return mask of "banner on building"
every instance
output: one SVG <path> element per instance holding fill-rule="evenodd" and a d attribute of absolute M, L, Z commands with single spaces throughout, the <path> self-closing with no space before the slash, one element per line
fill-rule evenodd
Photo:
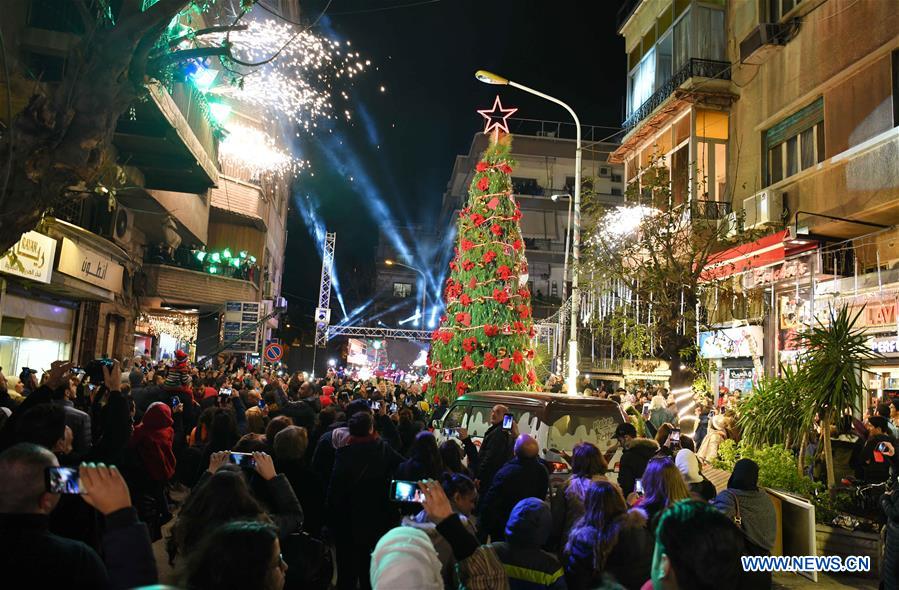
<path fill-rule="evenodd" d="M 34 231 L 29 231 L 23 235 L 17 243 L 7 252 L 0 257 L 0 272 L 21 277 L 43 283 L 50 283 L 51 279 L 57 241 L 47 236 Z"/>

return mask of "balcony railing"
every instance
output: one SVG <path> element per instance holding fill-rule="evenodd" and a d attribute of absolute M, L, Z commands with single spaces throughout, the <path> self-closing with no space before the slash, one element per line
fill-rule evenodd
<path fill-rule="evenodd" d="M 220 277 L 247 281 L 258 287 L 261 270 L 257 264 L 241 260 L 236 256 L 232 259 L 225 259 L 218 261 L 211 261 L 204 251 L 202 257 L 198 256 L 199 251 L 184 247 L 179 247 L 172 253 L 160 246 L 152 246 L 147 249 L 145 257 L 145 263 L 175 267 Z M 231 264 L 231 260 L 237 260 L 237 264 Z"/>
<path fill-rule="evenodd" d="M 692 218 L 696 219 L 717 220 L 723 219 L 732 212 L 732 206 L 731 202 L 724 202 L 704 200 L 694 200 L 691 205 L 691 210 Z"/>
<path fill-rule="evenodd" d="M 628 116 L 622 124 L 625 131 L 630 131 L 642 120 L 648 116 L 657 108 L 685 82 L 693 77 L 714 78 L 729 81 L 731 73 L 731 64 L 727 62 L 690 58 L 683 67 L 670 78 L 641 105 Z"/>

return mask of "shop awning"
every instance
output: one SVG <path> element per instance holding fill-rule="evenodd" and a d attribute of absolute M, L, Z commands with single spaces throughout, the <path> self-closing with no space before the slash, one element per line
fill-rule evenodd
<path fill-rule="evenodd" d="M 739 245 L 711 255 L 700 277 L 701 282 L 708 282 L 729 277 L 747 270 L 760 268 L 783 262 L 787 257 L 806 251 L 813 250 L 818 246 L 817 241 L 809 238 L 805 239 L 793 237 L 791 229 L 785 229 L 750 243 Z"/>

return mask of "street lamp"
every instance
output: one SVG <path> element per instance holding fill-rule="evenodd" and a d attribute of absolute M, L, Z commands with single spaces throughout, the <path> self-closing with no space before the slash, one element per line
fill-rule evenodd
<path fill-rule="evenodd" d="M 568 359 L 568 374 L 567 378 L 568 394 L 577 394 L 578 353 L 577 330 L 577 319 L 580 294 L 578 284 L 578 276 L 580 237 L 580 215 L 581 165 L 582 159 L 581 136 L 581 126 L 577 115 L 569 105 L 558 99 L 485 70 L 478 70 L 474 76 L 481 82 L 494 85 L 507 85 L 524 91 L 559 105 L 567 111 L 574 121 L 576 129 L 575 180 L 573 205 L 574 219 L 572 246 L 572 303 L 571 308 Z"/>
<path fill-rule="evenodd" d="M 391 259 L 387 259 L 383 262 L 389 266 L 398 266 L 412 270 L 420 274 L 422 279 L 421 307 L 420 311 L 418 325 L 424 327 L 427 282 L 427 276 L 421 269 L 398 262 Z"/>
<path fill-rule="evenodd" d="M 550 198 L 553 202 L 557 202 L 561 198 L 566 198 L 568 201 L 568 209 L 566 230 L 564 252 L 563 275 L 562 295 L 561 300 L 564 303 L 567 299 L 569 253 L 571 230 L 572 199 L 570 194 L 553 194 Z M 556 358 L 561 360 L 564 348 L 562 345 L 560 334 L 555 351 Z M 556 370 L 561 372 L 563 368 L 560 363 Z"/>

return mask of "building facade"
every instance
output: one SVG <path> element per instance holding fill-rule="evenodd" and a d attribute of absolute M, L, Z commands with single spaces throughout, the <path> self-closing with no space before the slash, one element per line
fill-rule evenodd
<path fill-rule="evenodd" d="M 234 166 L 221 157 L 222 126 L 211 114 L 203 88 L 189 75 L 165 85 L 149 81 L 146 99 L 137 101 L 117 123 L 110 158 L 117 163 L 118 180 L 114 198 L 97 193 L 56 206 L 33 231 L 25 235 L 13 249 L 20 264 L 12 264 L 8 256 L 0 267 L 2 292 L 0 296 L 0 364 L 8 375 L 17 375 L 23 366 L 45 370 L 55 359 L 71 359 L 82 365 L 97 357 L 129 358 L 145 352 L 159 359 L 182 347 L 198 357 L 218 349 L 222 340 L 225 303 L 237 301 L 257 303 L 261 317 L 279 296 L 285 245 L 288 177 L 263 177 Z M 3 28 L 10 69 L 9 80 L 0 80 L 11 92 L 13 117 L 27 103 L 37 79 L 50 88 L 62 78 L 70 53 L 84 33 L 80 15 L 71 3 L 52 0 L 17 0 L 4 6 Z M 261 129 L 259 114 L 233 104 L 233 117 L 244 117 Z M 233 259 L 214 266 L 198 252 L 219 253 L 233 253 Z M 261 323 L 256 339 L 264 343 L 277 323 Z M 296 3 L 286 2 L 277 9 L 297 12 Z M 0 104 L 4 118 L 7 104 Z"/>

